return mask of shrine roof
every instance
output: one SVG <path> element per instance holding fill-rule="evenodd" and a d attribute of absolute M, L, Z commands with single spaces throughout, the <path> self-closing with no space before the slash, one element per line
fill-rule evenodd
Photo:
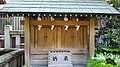
<path fill-rule="evenodd" d="M 4 6 L 1 10 L 0 8 L 0 13 L 78 13 L 82 14 L 80 13 L 85 14 L 120 14 L 120 12 L 118 12 L 115 8 L 111 7 L 108 3 L 103 0 L 10 0 L 12 1 L 5 5 Z"/>

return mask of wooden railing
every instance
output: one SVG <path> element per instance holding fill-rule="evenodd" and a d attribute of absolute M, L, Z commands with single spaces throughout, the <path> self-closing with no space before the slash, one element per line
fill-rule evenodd
<path fill-rule="evenodd" d="M 10 49 L 10 51 L 4 54 L 0 55 L 0 67 L 23 67 L 24 63 L 24 50 L 22 49 Z M 3 51 L 6 50 L 5 48 Z M 7 50 L 8 50 L 8 49 L 7 48 Z M 1 50 L 1 52 L 2 52 L 2 51 Z"/>

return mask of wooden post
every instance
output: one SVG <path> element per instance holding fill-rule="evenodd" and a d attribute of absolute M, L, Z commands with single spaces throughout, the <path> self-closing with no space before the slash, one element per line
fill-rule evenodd
<path fill-rule="evenodd" d="M 5 42 L 4 40 L 5 44 L 5 48 L 11 48 L 11 40 L 10 42 L 11 38 L 10 40 L 10 35 L 9 31 L 12 30 L 12 26 L 8 25 L 5 25 L 4 30 L 5 28 L 5 33 L 4 31 L 5 37 Z"/>
<path fill-rule="evenodd" d="M 25 16 L 25 26 L 24 24 L 25 28 L 24 26 L 25 30 L 25 67 L 30 67 L 30 20 L 28 16 Z"/>
<path fill-rule="evenodd" d="M 92 58 L 94 55 L 94 41 L 95 43 L 94 36 L 94 30 L 95 24 L 94 17 L 91 17 L 90 20 L 89 33 L 89 54 Z"/>

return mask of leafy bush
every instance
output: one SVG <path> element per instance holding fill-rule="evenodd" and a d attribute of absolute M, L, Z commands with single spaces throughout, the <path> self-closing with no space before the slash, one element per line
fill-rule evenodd
<path fill-rule="evenodd" d="M 101 67 L 105 66 L 105 62 L 107 61 L 103 60 L 90 59 L 89 61 L 88 59 L 87 66 L 88 67 Z"/>
<path fill-rule="evenodd" d="M 99 24 L 100 28 L 99 26 L 98 31 L 95 35 L 95 44 L 96 50 L 101 50 L 103 47 L 102 46 L 117 47 L 119 47 L 120 49 L 120 17 L 117 16 L 113 16 L 111 19 L 107 18 L 104 17 L 100 19 L 100 26 Z"/>
<path fill-rule="evenodd" d="M 95 57 L 91 57 L 87 62 L 87 67 L 120 67 L 120 55 L 115 54 L 117 55 L 115 55 L 111 53 L 105 53 L 107 52 L 104 53 L 96 54 Z"/>

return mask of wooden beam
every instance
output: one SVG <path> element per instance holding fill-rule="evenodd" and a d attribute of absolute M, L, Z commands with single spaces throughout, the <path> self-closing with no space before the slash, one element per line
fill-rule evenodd
<path fill-rule="evenodd" d="M 89 22 L 85 21 L 77 21 L 79 22 L 73 21 L 39 21 L 35 20 L 31 22 L 30 25 L 89 25 Z"/>
<path fill-rule="evenodd" d="M 90 20 L 89 33 L 89 52 L 91 57 L 95 56 L 94 55 L 94 48 L 95 50 L 94 44 L 95 40 L 94 39 L 94 34 L 95 22 L 94 17 L 91 17 Z"/>
<path fill-rule="evenodd" d="M 44 55 L 48 55 L 48 51 L 55 50 L 67 50 L 71 51 L 71 53 L 75 54 L 80 53 L 84 53 L 88 54 L 88 51 L 86 49 L 82 48 L 67 48 L 61 49 L 55 48 L 49 49 L 51 48 L 40 48 L 42 49 L 34 48 L 36 49 L 31 49 L 31 56 L 32 54 L 35 55 L 40 55 L 40 54 Z"/>
<path fill-rule="evenodd" d="M 25 24 L 24 22 L 25 30 L 25 67 L 30 67 L 30 20 L 28 16 L 25 16 Z"/>
<path fill-rule="evenodd" d="M 89 25 L 89 21 L 43 21 L 31 20 L 30 25 L 76 25 L 85 26 Z M 21 25 L 24 25 L 24 20 L 21 20 Z"/>

